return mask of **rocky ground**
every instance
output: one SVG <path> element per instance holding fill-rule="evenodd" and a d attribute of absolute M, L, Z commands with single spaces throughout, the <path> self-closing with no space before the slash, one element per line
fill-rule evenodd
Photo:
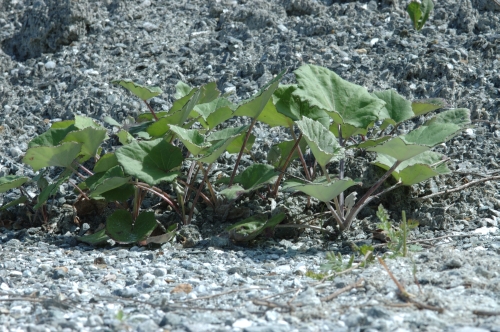
<path fill-rule="evenodd" d="M 193 249 L 184 249 L 173 243 L 157 248 L 107 246 L 93 249 L 74 238 L 104 221 L 97 216 L 77 228 L 66 215 L 76 197 L 66 184 L 52 203 L 51 227 L 31 223 L 21 208 L 3 212 L 2 221 L 10 227 L 0 228 L 0 330 L 120 330 L 223 331 L 500 331 L 500 234 L 498 228 L 500 209 L 498 181 L 492 180 L 420 201 L 413 198 L 451 189 L 498 173 L 500 126 L 498 121 L 500 98 L 500 6 L 493 0 L 439 1 L 421 33 L 415 31 L 405 10 L 407 1 L 333 1 L 329 0 L 213 1 L 113 1 L 0 0 L 0 176 L 15 174 L 35 175 L 21 160 L 31 138 L 44 132 L 51 123 L 81 114 L 101 120 L 108 115 L 120 121 L 147 111 L 146 107 L 125 90 L 110 84 L 112 79 L 125 78 L 160 87 L 165 92 L 150 102 L 157 109 L 168 109 L 172 103 L 175 84 L 180 80 L 194 86 L 216 80 L 219 90 L 234 93 L 235 102 L 249 97 L 281 70 L 289 69 L 282 83 L 294 82 L 293 70 L 306 63 L 326 66 L 347 80 L 367 87 L 369 91 L 392 88 L 409 100 L 436 97 L 445 98 L 451 107 L 470 108 L 474 124 L 439 150 L 450 157 L 449 166 L 455 173 L 397 192 L 380 200 L 397 221 L 403 208 L 421 224 L 410 236 L 424 248 L 409 258 L 386 259 L 390 269 L 419 303 L 407 303 L 400 300 L 396 286 L 379 262 L 320 283 L 304 275 L 307 270 L 318 272 L 328 250 L 343 253 L 345 261 L 352 252 L 350 242 L 371 243 L 376 207 L 363 210 L 359 221 L 343 238 L 331 239 L 309 230 L 293 236 L 260 241 L 248 247 L 234 246 L 215 237 L 222 226 L 202 213 L 194 221 L 203 238 Z M 287 134 L 262 127 L 256 128 L 256 152 L 264 151 L 273 140 L 280 140 Z M 17 198 L 18 190 L 0 196 L 1 205 Z M 346 292 L 333 299 L 325 298 L 340 289 Z M 53 170 L 45 175 L 50 181 L 58 172 Z M 299 198 L 293 205 L 301 210 Z"/>

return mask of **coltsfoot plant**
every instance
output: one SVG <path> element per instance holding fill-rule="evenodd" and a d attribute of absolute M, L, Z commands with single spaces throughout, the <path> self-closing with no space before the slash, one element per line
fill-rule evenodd
<path fill-rule="evenodd" d="M 415 30 L 420 31 L 423 27 L 428 19 L 430 14 L 434 7 L 434 4 L 432 0 L 411 0 L 407 7 L 407 11 L 414 26 Z"/>
<path fill-rule="evenodd" d="M 443 99 L 409 102 L 392 90 L 370 93 L 363 87 L 346 81 L 326 68 L 306 64 L 295 71 L 297 84 L 279 85 L 283 71 L 251 98 L 235 104 L 219 93 L 214 82 L 193 88 L 179 81 L 176 87 L 175 101 L 168 111 L 155 112 L 147 101 L 163 92 L 159 88 L 142 86 L 129 80 L 117 80 L 112 82 L 129 90 L 147 105 L 149 112 L 129 120 L 127 127 L 108 117 L 103 120 L 117 128 L 117 137 L 122 146 L 106 152 L 100 145 L 109 138 L 107 129 L 92 119 L 80 116 L 53 124 L 49 130 L 31 141 L 23 161 L 37 171 L 52 167 L 63 168 L 59 176 L 41 190 L 35 208 L 39 208 L 58 191 L 60 184 L 67 180 L 80 195 L 80 199 L 113 202 L 120 208 L 108 217 L 105 230 L 82 239 L 92 243 L 103 242 L 110 238 L 120 243 L 145 243 L 165 241 L 174 229 L 163 229 L 163 236 L 151 237 L 153 230 L 159 226 L 153 211 L 141 209 L 146 192 L 155 195 L 170 207 L 170 214 L 183 224 L 190 224 L 199 201 L 214 212 L 229 211 L 232 204 L 243 197 L 276 198 L 281 187 L 286 192 L 301 192 L 322 202 L 327 206 L 341 231 L 348 229 L 361 209 L 372 200 L 399 186 L 409 186 L 451 171 L 445 166 L 446 157 L 430 149 L 447 141 L 470 123 L 470 111 L 462 108 L 446 110 L 432 117 L 421 126 L 407 133 L 397 130 L 402 123 L 444 107 Z M 343 195 L 347 190 L 360 184 L 359 180 L 348 178 L 345 167 L 348 149 L 362 150 L 376 155 L 375 164 L 387 172 L 356 201 L 356 194 Z M 251 153 L 255 137 L 251 131 L 258 121 L 271 127 L 284 126 L 294 139 L 280 142 L 271 147 L 266 161 L 243 168 L 238 166 L 243 154 Z M 248 241 L 263 232 L 267 234 L 286 217 L 278 207 L 270 216 L 254 216 L 227 229 L 233 241 Z M 211 169 L 224 152 L 237 155 L 232 171 L 215 180 Z M 31 180 L 21 176 L 0 177 L 0 193 L 20 186 Z M 303 178 L 287 176 L 287 167 L 298 159 L 302 166 Z M 224 122 L 235 117 L 245 117 L 250 124 L 229 128 Z M 317 162 L 312 169 L 305 163 L 304 154 L 308 148 Z M 381 187 L 391 175 L 397 184 Z M 339 167 L 333 172 L 329 171 L 332 162 Z M 22 195 L 16 203 L 22 202 Z"/>

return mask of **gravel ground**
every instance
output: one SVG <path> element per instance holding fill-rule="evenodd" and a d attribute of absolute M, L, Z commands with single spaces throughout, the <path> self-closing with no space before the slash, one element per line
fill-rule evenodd
<path fill-rule="evenodd" d="M 216 80 L 220 91 L 235 91 L 235 101 L 249 97 L 283 68 L 289 70 L 282 83 L 293 82 L 293 71 L 306 62 L 328 67 L 347 80 L 367 87 L 370 91 L 393 88 L 408 99 L 444 97 L 452 107 L 470 108 L 474 125 L 439 149 L 450 157 L 452 176 L 440 177 L 381 200 L 397 220 L 402 207 L 422 225 L 411 234 L 412 239 L 422 241 L 423 250 L 408 258 L 386 259 L 389 268 L 418 303 L 408 304 L 400 300 L 396 285 L 378 262 L 320 283 L 304 275 L 309 270 L 318 272 L 328 250 L 342 253 L 347 261 L 351 242 L 372 243 L 368 225 L 376 222 L 373 211 L 363 211 L 360 222 L 343 238 L 332 241 L 310 230 L 290 239 L 276 238 L 245 247 L 219 242 L 202 214 L 197 220 L 203 239 L 190 250 L 171 243 L 158 248 L 108 246 L 97 249 L 77 242 L 75 237 L 94 225 L 78 228 L 67 224 L 64 212 L 74 199 L 70 188 L 62 186 L 62 193 L 53 200 L 55 228 L 28 227 L 20 209 L 8 212 L 19 220 L 19 230 L 0 228 L 0 331 L 107 330 L 236 331 L 500 331 L 500 198 L 498 182 L 491 181 L 419 202 L 400 198 L 401 194 L 412 197 L 435 193 L 494 174 L 499 170 L 500 40 L 500 6 L 493 0 L 439 1 L 421 34 L 415 32 L 405 11 L 406 1 L 257 0 L 179 1 L 55 1 L 0 0 L 0 175 L 34 173 L 20 162 L 30 139 L 44 132 L 51 123 L 80 114 L 100 120 L 108 115 L 120 121 L 148 110 L 123 89 L 108 84 L 111 79 L 125 78 L 160 87 L 165 93 L 150 102 L 157 109 L 170 107 L 175 84 L 180 80 L 195 86 Z M 256 149 L 264 150 L 268 143 L 284 137 L 282 133 L 259 127 Z M 13 191 L 0 197 L 0 204 L 10 201 L 20 193 Z M 332 299 L 326 298 L 340 289 L 346 291 Z"/>

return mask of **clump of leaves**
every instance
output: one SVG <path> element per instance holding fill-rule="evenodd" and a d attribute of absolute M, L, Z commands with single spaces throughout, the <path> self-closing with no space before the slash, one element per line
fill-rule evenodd
<path fill-rule="evenodd" d="M 103 120 L 119 129 L 117 136 L 121 146 L 111 151 L 103 151 L 102 144 L 109 138 L 106 128 L 91 119 L 80 116 L 54 124 L 49 130 L 31 141 L 23 161 L 37 171 L 50 167 L 62 168 L 60 175 L 52 182 L 43 184 L 34 209 L 39 208 L 58 191 L 61 184 L 66 181 L 80 194 L 80 199 L 115 203 L 119 209 L 109 216 L 104 230 L 81 240 L 99 244 L 109 238 L 119 243 L 147 243 L 156 228 L 160 225 L 152 212 L 141 209 L 146 193 L 154 195 L 167 204 L 172 213 L 182 224 L 190 224 L 199 200 L 215 213 L 222 210 L 227 214 L 233 204 L 245 196 L 265 198 L 275 198 L 280 188 L 287 192 L 301 192 L 324 203 L 336 221 L 340 231 L 348 230 L 359 211 L 371 201 L 401 185 L 410 186 L 438 175 L 450 173 L 445 156 L 430 150 L 435 146 L 447 141 L 470 123 L 470 112 L 466 109 L 450 109 L 442 112 L 408 133 L 398 134 L 398 128 L 401 124 L 446 106 L 444 100 L 437 99 L 409 102 L 392 90 L 370 93 L 363 87 L 346 81 L 326 68 L 306 64 L 295 71 L 297 84 L 278 85 L 285 72 L 281 72 L 252 97 L 235 104 L 220 94 L 214 81 L 196 88 L 180 82 L 176 86 L 175 99 L 170 110 L 155 112 L 147 100 L 162 93 L 161 88 L 143 86 L 126 79 L 112 82 L 127 89 L 146 104 L 149 111 L 123 125 L 108 117 Z M 387 172 L 356 202 L 356 192 L 346 193 L 361 182 L 346 175 L 346 152 L 349 148 L 367 151 L 376 155 L 375 164 Z M 266 163 L 255 163 L 245 168 L 239 165 L 243 154 L 250 154 L 256 137 L 251 133 L 257 121 L 274 128 L 280 126 L 289 131 L 292 139 L 271 146 Z M 285 218 L 278 210 L 272 218 L 253 216 L 227 229 L 234 241 L 250 241 L 262 233 L 266 234 Z M 212 183 L 210 175 L 220 156 L 225 152 L 238 155 L 229 175 Z M 28 181 L 25 177 L 8 176 L 0 179 L 0 192 L 16 188 Z M 246 117 L 250 124 L 234 128 L 219 129 L 219 125 L 234 117 Z M 289 165 L 297 159 L 303 167 L 303 178 L 289 177 L 286 172 Z M 163 228 L 164 235 L 151 242 L 171 239 L 173 230 Z M 307 147 L 316 160 L 313 165 L 307 164 L 304 157 Z M 392 187 L 384 184 L 391 175 L 397 181 Z M 333 172 L 329 166 L 336 161 L 339 167 Z M 335 268 L 334 256 L 330 264 Z"/>
<path fill-rule="evenodd" d="M 402 221 L 397 228 L 392 225 L 387 210 L 380 204 L 377 211 L 377 216 L 380 221 L 377 226 L 383 233 L 387 241 L 387 247 L 392 252 L 391 257 L 401 256 L 406 257 L 408 254 L 408 250 L 413 251 L 418 251 L 422 249 L 420 246 L 416 245 L 407 246 L 408 232 L 418 227 L 418 222 L 414 220 L 406 220 L 406 215 L 405 211 L 402 211 Z"/>
<path fill-rule="evenodd" d="M 428 19 L 430 14 L 434 7 L 434 4 L 432 0 L 412 0 L 407 7 L 407 11 L 413 23 L 414 28 L 418 31 L 421 30 Z"/>

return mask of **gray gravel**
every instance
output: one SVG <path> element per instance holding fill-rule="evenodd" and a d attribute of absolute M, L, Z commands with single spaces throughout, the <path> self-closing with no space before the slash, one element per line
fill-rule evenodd
<path fill-rule="evenodd" d="M 291 240 L 278 238 L 244 248 L 210 238 L 210 220 L 198 215 L 197 224 L 204 238 L 194 249 L 184 249 L 173 243 L 154 249 L 112 246 L 92 248 L 77 242 L 75 236 L 91 227 L 68 225 L 65 211 L 74 198 L 69 187 L 62 186 L 62 193 L 51 202 L 56 213 L 52 235 L 40 227 L 17 230 L 0 229 L 0 331 L 107 330 L 244 331 L 500 331 L 500 186 L 494 181 L 419 202 L 404 199 L 449 189 L 498 171 L 500 126 L 498 122 L 500 99 L 500 7 L 493 0 L 440 0 L 423 31 L 416 34 L 405 11 L 406 1 L 257 0 L 112 1 L 0 0 L 0 175 L 34 173 L 20 162 L 30 139 L 44 132 L 51 123 L 80 114 L 100 120 L 108 115 L 120 121 L 148 110 L 127 92 L 108 83 L 112 79 L 125 78 L 160 87 L 165 93 L 151 101 L 156 110 L 171 106 L 175 83 L 181 80 L 195 86 L 216 80 L 220 91 L 234 91 L 234 100 L 247 98 L 282 69 L 290 69 L 282 83 L 293 82 L 292 71 L 307 62 L 328 67 L 349 81 L 366 86 L 370 91 L 393 88 L 408 99 L 442 97 L 453 107 L 470 108 L 475 125 L 440 148 L 451 158 L 450 168 L 457 172 L 452 176 L 440 177 L 381 200 L 397 220 L 402 207 L 422 225 L 411 234 L 412 239 L 441 239 L 422 243 L 424 249 L 408 258 L 387 259 L 388 266 L 418 301 L 444 309 L 440 312 L 403 305 L 393 281 L 378 263 L 319 284 L 303 274 L 308 270 L 318 272 L 327 250 L 340 251 L 347 262 L 350 242 L 371 243 L 370 226 L 376 222 L 373 211 L 367 208 L 346 238 L 331 241 L 308 229 Z M 284 139 L 284 133 L 257 127 L 257 151 L 262 152 L 274 140 Z M 326 302 L 322 298 L 358 281 L 362 285 Z M 15 191 L 0 196 L 0 205 L 12 200 L 20 193 Z M 9 211 L 11 219 L 25 219 L 18 209 Z"/>

